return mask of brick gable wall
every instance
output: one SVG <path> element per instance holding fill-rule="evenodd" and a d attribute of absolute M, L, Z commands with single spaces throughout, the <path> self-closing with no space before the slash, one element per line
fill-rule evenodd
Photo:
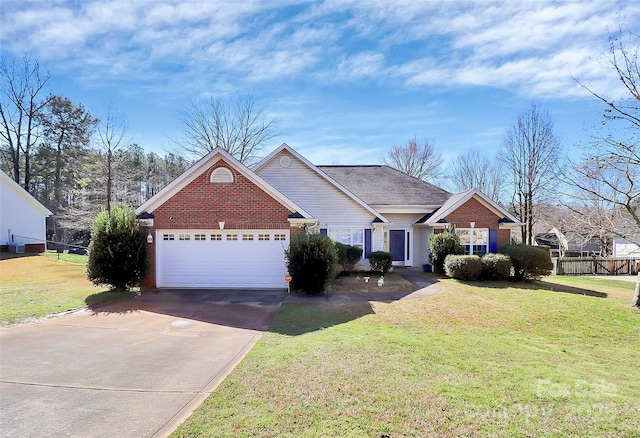
<path fill-rule="evenodd" d="M 456 228 L 471 228 L 470 222 L 475 222 L 475 228 L 480 228 L 497 229 L 497 249 L 500 251 L 511 242 L 511 234 L 510 229 L 499 229 L 499 221 L 501 218 L 475 198 L 473 197 L 448 215 L 445 219 L 448 223 L 455 224 Z"/>
<path fill-rule="evenodd" d="M 204 172 L 155 210 L 148 213 L 154 213 L 154 226 L 148 230 L 154 237 L 154 242 L 148 245 L 149 272 L 141 284 L 146 287 L 156 287 L 156 263 L 155 256 L 156 252 L 155 229 L 219 229 L 218 222 L 225 221 L 224 230 L 239 229 L 289 229 L 290 225 L 287 219 L 291 212 L 259 187 L 233 168 L 220 160 Z M 233 183 L 210 183 L 210 174 L 219 167 L 225 167 L 233 173 Z"/>
<path fill-rule="evenodd" d="M 475 222 L 475 228 L 497 228 L 500 217 L 486 207 L 479 201 L 472 197 L 445 218 L 448 223 L 455 223 L 457 228 L 470 228 L 470 222 Z"/>

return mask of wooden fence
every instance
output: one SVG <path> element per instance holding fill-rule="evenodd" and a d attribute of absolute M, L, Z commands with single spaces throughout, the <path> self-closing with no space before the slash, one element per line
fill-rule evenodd
<path fill-rule="evenodd" d="M 630 258 L 615 258 L 593 257 L 567 257 L 563 258 L 554 258 L 555 273 L 559 275 L 636 275 L 638 272 L 638 264 L 640 261 L 640 257 Z"/>

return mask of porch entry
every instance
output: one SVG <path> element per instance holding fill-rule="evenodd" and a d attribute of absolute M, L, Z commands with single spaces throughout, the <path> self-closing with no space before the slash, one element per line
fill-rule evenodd
<path fill-rule="evenodd" d="M 413 248 L 411 247 L 412 237 L 412 230 L 389 230 L 389 251 L 393 256 L 393 264 L 397 266 L 412 266 L 412 256 Z"/>

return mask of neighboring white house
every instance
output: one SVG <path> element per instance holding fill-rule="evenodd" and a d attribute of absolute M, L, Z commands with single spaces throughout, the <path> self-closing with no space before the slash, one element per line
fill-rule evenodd
<path fill-rule="evenodd" d="M 616 238 L 613 242 L 613 257 L 619 258 L 632 257 L 640 257 L 640 248 L 637 244 L 632 242 L 632 241 L 620 238 Z"/>
<path fill-rule="evenodd" d="M 51 216 L 51 212 L 14 181 L 5 173 L 0 170 L 0 251 L 5 252 L 9 250 L 15 251 L 42 252 L 46 250 L 46 217 Z"/>

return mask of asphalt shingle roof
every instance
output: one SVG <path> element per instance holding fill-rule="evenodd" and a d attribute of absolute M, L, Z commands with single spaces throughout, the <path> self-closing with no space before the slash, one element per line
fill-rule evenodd
<path fill-rule="evenodd" d="M 450 193 L 439 187 L 408 175 L 402 172 L 385 165 L 348 165 L 344 166 L 316 166 L 321 170 L 366 203 L 370 205 L 442 205 L 451 197 Z"/>

